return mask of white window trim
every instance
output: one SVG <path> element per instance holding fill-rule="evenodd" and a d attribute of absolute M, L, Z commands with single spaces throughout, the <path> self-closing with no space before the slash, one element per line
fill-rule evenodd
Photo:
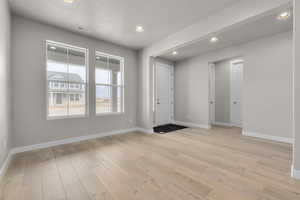
<path fill-rule="evenodd" d="M 45 88 L 46 104 L 46 119 L 49 120 L 65 119 L 84 118 L 89 117 L 89 69 L 89 49 L 87 48 L 75 46 L 65 43 L 58 42 L 50 40 L 45 40 L 44 45 L 45 43 L 45 79 L 46 85 L 45 83 L 46 89 Z M 85 114 L 71 115 L 53 116 L 49 116 L 49 106 L 48 87 L 47 69 L 48 53 L 48 44 L 52 44 L 57 46 L 61 46 L 67 48 L 76 49 L 80 50 L 85 51 L 85 55 L 86 75 L 86 81 L 85 86 L 86 84 L 85 93 Z"/>
<path fill-rule="evenodd" d="M 102 56 L 110 58 L 118 59 L 120 61 L 121 71 L 121 85 L 107 84 L 97 84 L 96 81 L 96 65 L 95 68 L 95 75 L 94 73 L 95 79 L 95 114 L 97 117 L 113 115 L 124 115 L 125 113 L 125 80 L 124 82 L 125 76 L 125 69 L 124 71 L 125 65 L 125 61 L 124 57 L 118 56 L 113 55 L 96 50 L 95 53 L 95 60 L 97 56 Z M 122 111 L 120 112 L 109 112 L 97 113 L 97 99 L 96 90 L 97 86 L 106 86 L 119 87 L 123 87 L 122 98 Z"/>

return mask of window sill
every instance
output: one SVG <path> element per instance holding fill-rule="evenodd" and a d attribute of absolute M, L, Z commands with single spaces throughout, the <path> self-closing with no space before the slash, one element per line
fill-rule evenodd
<path fill-rule="evenodd" d="M 77 119 L 90 117 L 86 114 L 84 115 L 79 115 L 65 116 L 49 116 L 48 115 L 47 120 L 55 120 L 70 119 Z"/>
<path fill-rule="evenodd" d="M 121 115 L 125 115 L 125 112 L 112 112 L 110 113 L 102 113 L 96 114 L 96 117 L 107 116 L 112 116 L 117 115 L 115 116 Z"/>
<path fill-rule="evenodd" d="M 80 115 L 64 116 L 49 116 L 48 115 L 47 120 L 51 121 L 52 120 L 57 120 L 70 119 L 74 119 L 87 118 L 90 116 L 86 114 L 87 115 Z M 125 115 L 125 112 L 116 112 L 112 113 L 100 113 L 95 115 L 96 117 L 113 116 L 118 116 Z"/>

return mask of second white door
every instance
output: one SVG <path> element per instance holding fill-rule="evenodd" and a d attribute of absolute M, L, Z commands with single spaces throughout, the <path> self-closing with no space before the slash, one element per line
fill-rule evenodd
<path fill-rule="evenodd" d="M 232 63 L 231 68 L 231 122 L 233 126 L 243 127 L 242 126 L 242 95 L 243 75 L 243 62 L 239 62 L 235 63 Z"/>
<path fill-rule="evenodd" d="M 215 65 L 214 63 L 210 63 L 209 65 L 210 79 L 210 97 L 209 101 L 210 111 L 210 123 L 213 124 L 215 123 L 215 86 L 216 88 L 215 79 Z"/>

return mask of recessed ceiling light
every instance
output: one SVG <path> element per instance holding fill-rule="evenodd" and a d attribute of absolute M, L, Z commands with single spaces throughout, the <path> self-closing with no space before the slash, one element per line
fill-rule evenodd
<path fill-rule="evenodd" d="M 74 0 L 64 0 L 65 3 L 70 3 L 70 4 L 74 2 Z"/>
<path fill-rule="evenodd" d="M 277 16 L 277 19 L 280 20 L 288 20 L 286 19 L 290 18 L 291 14 L 289 11 L 284 11 L 286 12 L 283 12 Z"/>
<path fill-rule="evenodd" d="M 51 46 L 50 49 L 55 50 L 56 50 L 56 47 L 55 46 Z"/>
<path fill-rule="evenodd" d="M 172 54 L 173 55 L 177 55 L 179 53 L 177 51 L 173 51 Z"/>
<path fill-rule="evenodd" d="M 211 43 L 215 43 L 219 41 L 220 40 L 216 37 L 212 37 L 210 40 Z"/>
<path fill-rule="evenodd" d="M 136 25 L 136 32 L 144 32 L 144 28 L 143 27 L 138 25 L 137 27 Z"/>

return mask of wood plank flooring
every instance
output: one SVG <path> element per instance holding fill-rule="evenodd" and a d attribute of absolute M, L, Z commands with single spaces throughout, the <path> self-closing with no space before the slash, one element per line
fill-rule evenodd
<path fill-rule="evenodd" d="M 287 144 L 271 142 L 266 140 L 257 139 L 241 136 L 241 129 L 215 127 L 210 130 L 196 129 L 186 129 L 163 135 L 154 135 L 138 133 L 132 133 L 91 140 L 24 153 L 16 155 L 6 175 L 0 185 L 0 200 L 7 200 L 154 200 L 300 200 L 300 182 L 290 178 L 290 173 L 292 154 L 292 146 Z"/>

